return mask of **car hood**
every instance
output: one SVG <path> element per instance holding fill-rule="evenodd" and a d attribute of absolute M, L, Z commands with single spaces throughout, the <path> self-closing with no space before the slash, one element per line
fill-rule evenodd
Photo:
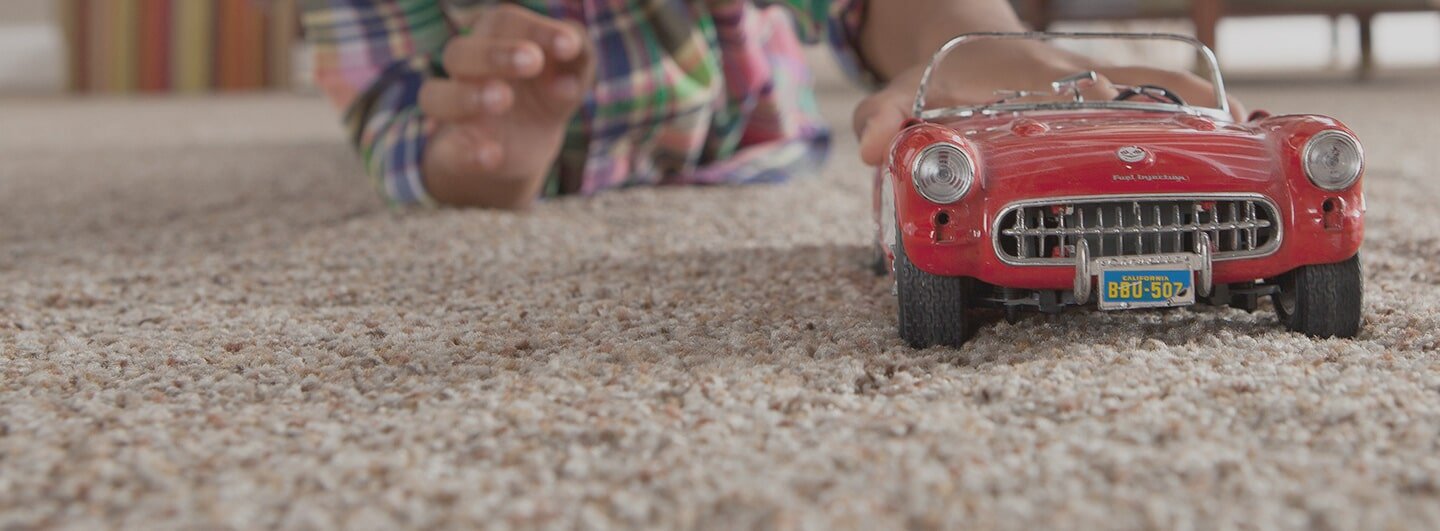
<path fill-rule="evenodd" d="M 1169 182 L 1185 182 L 1200 185 L 1212 184 L 1216 189 L 1241 189 L 1273 182 L 1277 177 L 1277 151 L 1263 131 L 1245 124 L 1218 122 L 1196 116 L 1149 113 L 1090 115 L 1071 112 L 958 122 L 949 125 L 966 137 L 976 149 L 982 185 L 986 187 L 1025 183 L 1026 187 L 1064 188 L 1066 184 L 1093 184 L 1104 181 L 1148 187 Z M 1143 160 L 1127 162 L 1121 151 L 1131 159 L 1143 154 Z"/>

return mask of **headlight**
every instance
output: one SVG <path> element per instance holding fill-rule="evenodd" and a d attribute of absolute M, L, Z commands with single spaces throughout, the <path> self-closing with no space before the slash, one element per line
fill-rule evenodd
<path fill-rule="evenodd" d="M 1349 187 L 1358 179 L 1363 165 L 1363 152 L 1358 140 L 1346 133 L 1334 129 L 1317 134 L 1306 143 L 1302 153 L 1302 161 L 1306 174 L 1315 185 L 1326 190 L 1338 191 Z"/>
<path fill-rule="evenodd" d="M 973 181 L 975 170 L 970 157 L 957 147 L 949 144 L 936 144 L 925 149 L 917 159 L 912 170 L 912 180 L 917 191 L 928 200 L 937 204 L 945 204 L 954 203 L 966 195 Z"/>

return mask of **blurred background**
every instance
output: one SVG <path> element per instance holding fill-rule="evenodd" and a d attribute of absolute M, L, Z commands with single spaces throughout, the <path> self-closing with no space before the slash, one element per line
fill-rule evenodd
<path fill-rule="evenodd" d="M 1116 317 L 1092 313 L 997 324 L 964 350 L 912 351 L 897 341 L 889 283 L 866 273 L 875 238 L 872 170 L 862 166 L 848 125 L 859 93 L 814 46 L 820 112 L 836 127 L 834 154 L 816 176 L 779 186 L 638 188 L 592 198 L 545 201 L 525 216 L 456 209 L 392 209 L 376 194 L 331 105 L 316 91 L 291 0 L 0 0 L 0 528 L 403 528 L 508 526 L 721 527 L 943 527 L 948 522 L 1040 522 L 1028 527 L 1215 527 L 1219 526 L 1440 529 L 1440 461 L 1433 442 L 1440 425 L 1440 178 L 1440 0 L 1016 0 L 1031 25 L 1066 30 L 1169 31 L 1202 35 L 1215 45 L 1235 93 L 1250 109 L 1335 115 L 1356 131 L 1366 147 L 1366 336 L 1357 342 L 1318 341 L 1280 332 L 1270 314 L 1221 309 Z M 1127 43 L 1086 50 L 1113 60 L 1189 69 L 1194 56 Z"/>
<path fill-rule="evenodd" d="M 0 3 L 0 89 L 8 92 L 100 94 L 175 93 L 304 89 L 306 48 L 301 44 L 295 0 L 6 0 Z"/>
<path fill-rule="evenodd" d="M 273 90 L 310 92 L 308 55 L 299 32 L 294 0 L 4 0 L 0 2 L 0 94 L 162 94 Z M 1431 75 L 1440 72 L 1440 0 L 1016 0 L 1017 11 L 1035 27 L 1067 30 L 1171 31 L 1197 35 L 1214 46 L 1233 79 L 1383 78 L 1396 75 Z M 1085 50 L 1126 62 L 1136 60 L 1184 69 L 1193 58 L 1184 53 L 1151 53 L 1140 47 L 1114 46 Z M 836 77 L 822 68 L 821 79 Z"/>

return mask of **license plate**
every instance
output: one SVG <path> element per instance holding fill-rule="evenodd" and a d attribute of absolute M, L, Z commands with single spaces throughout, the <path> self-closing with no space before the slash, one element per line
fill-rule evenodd
<path fill-rule="evenodd" d="M 1099 280 L 1099 309 L 1108 310 L 1184 306 L 1195 304 L 1194 273 L 1189 267 L 1178 268 L 1171 264 L 1109 264 L 1097 263 L 1097 276 Z"/>

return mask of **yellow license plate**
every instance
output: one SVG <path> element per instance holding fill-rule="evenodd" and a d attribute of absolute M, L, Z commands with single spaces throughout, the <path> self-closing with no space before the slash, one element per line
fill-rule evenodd
<path fill-rule="evenodd" d="M 1099 270 L 1099 307 L 1104 310 L 1183 306 L 1194 304 L 1195 300 L 1193 272 L 1187 269 L 1118 268 Z"/>

